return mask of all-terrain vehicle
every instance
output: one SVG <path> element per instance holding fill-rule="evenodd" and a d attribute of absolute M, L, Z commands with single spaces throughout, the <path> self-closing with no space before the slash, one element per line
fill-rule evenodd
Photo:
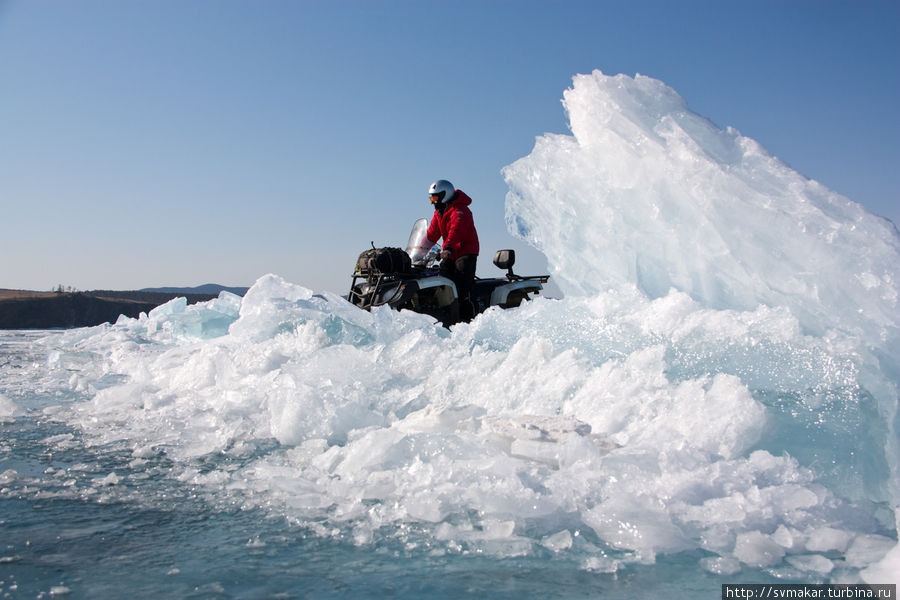
<path fill-rule="evenodd" d="M 439 246 L 426 247 L 427 219 L 420 219 L 414 225 L 406 248 L 373 248 L 360 254 L 353 276 L 348 301 L 368 311 L 375 306 L 387 305 L 396 310 L 407 309 L 432 316 L 447 327 L 460 321 L 459 300 L 456 286 L 450 279 L 440 275 L 438 260 Z M 484 279 L 476 278 L 473 285 L 474 315 L 480 314 L 490 307 L 512 308 L 540 293 L 550 275 L 518 276 L 511 270 L 515 262 L 515 251 L 508 249 L 496 251 L 493 262 L 496 266 L 507 271 L 505 277 Z"/>

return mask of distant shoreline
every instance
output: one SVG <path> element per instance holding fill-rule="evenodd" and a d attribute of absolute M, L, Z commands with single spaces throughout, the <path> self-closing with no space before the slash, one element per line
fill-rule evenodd
<path fill-rule="evenodd" d="M 0 329 L 44 329 L 90 327 L 106 323 L 113 323 L 122 315 L 136 319 L 142 312 L 146 313 L 176 297 L 185 297 L 189 304 L 210 300 L 217 297 L 219 293 L 180 293 L 174 292 L 97 290 L 82 292 L 42 292 L 23 290 L 0 289 Z"/>

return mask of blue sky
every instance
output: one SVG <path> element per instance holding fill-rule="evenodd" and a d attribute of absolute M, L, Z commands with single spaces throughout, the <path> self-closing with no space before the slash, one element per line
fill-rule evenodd
<path fill-rule="evenodd" d="M 213 282 L 245 286 L 269 271 L 314 289 L 345 293 L 356 256 L 370 245 L 403 245 L 413 221 L 430 213 L 425 192 L 432 179 L 447 178 L 470 195 L 483 246 L 478 275 L 491 275 L 493 250 L 512 246 L 521 254 L 519 272 L 545 270 L 541 255 L 506 234 L 503 205 L 507 190 L 499 169 L 532 151 L 536 135 L 569 132 L 560 101 L 574 74 L 593 71 L 649 75 L 674 88 L 697 113 L 754 139 L 797 170 L 893 221 L 900 222 L 900 69 L 900 3 L 864 1 L 503 1 L 79 0 L 0 0 L 0 287 L 46 290 L 63 283 L 81 289 L 118 289 Z"/>

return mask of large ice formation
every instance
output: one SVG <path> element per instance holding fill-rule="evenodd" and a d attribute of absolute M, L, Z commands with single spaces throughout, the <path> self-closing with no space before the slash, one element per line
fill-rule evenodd
<path fill-rule="evenodd" d="M 540 136 L 532 154 L 505 168 L 510 228 L 544 252 L 566 299 L 535 301 L 515 310 L 494 309 L 448 332 L 423 315 L 380 308 L 366 313 L 332 294 L 320 294 L 272 275 L 261 277 L 243 299 L 227 295 L 196 307 L 174 302 L 136 320 L 122 319 L 115 326 L 70 332 L 52 342 L 51 366 L 79 401 L 44 412 L 79 428 L 92 447 L 130 451 L 136 473 L 164 453 L 173 480 L 205 490 L 212 503 L 271 511 L 319 533 L 365 545 L 398 544 L 408 553 L 478 552 L 495 556 L 566 555 L 590 571 L 611 572 L 683 551 L 695 568 L 726 577 L 765 571 L 794 581 L 884 581 L 899 572 L 896 544 L 898 501 L 898 234 L 892 225 L 798 174 L 732 129 L 723 131 L 690 111 L 680 96 L 656 79 L 595 74 L 577 76 L 565 99 L 573 134 Z M 24 407 L 13 396 L 0 409 L 7 419 Z"/>

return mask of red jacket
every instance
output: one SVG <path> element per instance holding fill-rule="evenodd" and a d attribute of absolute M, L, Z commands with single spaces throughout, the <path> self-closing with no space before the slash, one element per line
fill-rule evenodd
<path fill-rule="evenodd" d="M 450 259 L 454 261 L 461 256 L 474 254 L 478 255 L 480 247 L 472 213 L 468 207 L 473 200 L 461 190 L 456 190 L 454 198 L 442 213 L 436 209 L 427 231 L 427 238 L 434 243 L 443 238 L 443 250 L 450 250 Z"/>

